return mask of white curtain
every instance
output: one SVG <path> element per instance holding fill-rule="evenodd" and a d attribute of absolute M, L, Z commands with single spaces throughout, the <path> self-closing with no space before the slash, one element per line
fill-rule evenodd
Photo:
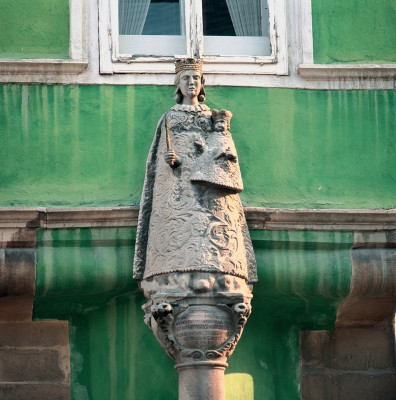
<path fill-rule="evenodd" d="M 144 24 L 146 20 L 147 15 L 150 3 L 150 0 L 119 0 L 119 34 L 124 35 L 141 35 L 143 30 Z"/>
<path fill-rule="evenodd" d="M 237 36 L 262 36 L 261 17 L 261 0 L 226 0 L 226 1 L 233 25 Z"/>

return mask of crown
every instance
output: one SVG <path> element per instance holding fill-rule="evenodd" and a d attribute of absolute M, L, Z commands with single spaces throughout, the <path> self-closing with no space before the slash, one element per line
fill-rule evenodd
<path fill-rule="evenodd" d="M 175 63 L 175 70 L 176 74 L 181 71 L 184 70 L 190 70 L 192 69 L 200 71 L 202 74 L 202 67 L 203 61 L 201 60 L 197 60 L 193 58 L 188 58 L 184 59 L 177 59 Z"/>
<path fill-rule="evenodd" d="M 213 109 L 212 112 L 212 118 L 213 122 L 223 119 L 224 120 L 230 121 L 231 117 L 232 119 L 232 114 L 230 111 L 224 110 L 219 110 Z"/>

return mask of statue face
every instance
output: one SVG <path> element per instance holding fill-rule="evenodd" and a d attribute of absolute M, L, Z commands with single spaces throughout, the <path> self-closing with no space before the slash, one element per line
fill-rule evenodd
<path fill-rule="evenodd" d="M 223 119 L 219 119 L 221 120 L 216 120 L 215 124 L 214 125 L 214 129 L 219 132 L 225 132 L 227 128 L 227 124 L 225 120 Z"/>
<path fill-rule="evenodd" d="M 179 88 L 183 96 L 189 98 L 196 98 L 200 91 L 202 86 L 201 79 L 201 75 L 199 71 L 193 70 L 185 70 L 181 72 L 180 77 Z"/>

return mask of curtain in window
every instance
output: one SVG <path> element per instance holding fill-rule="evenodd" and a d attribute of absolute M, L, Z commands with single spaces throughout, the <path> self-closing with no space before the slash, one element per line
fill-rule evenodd
<path fill-rule="evenodd" d="M 237 36 L 262 36 L 261 21 L 261 0 L 226 0 L 226 1 L 233 25 Z"/>
<path fill-rule="evenodd" d="M 141 35 L 143 30 L 144 24 L 146 20 L 147 15 L 150 4 L 150 0 L 119 0 L 119 33 L 122 35 Z"/>

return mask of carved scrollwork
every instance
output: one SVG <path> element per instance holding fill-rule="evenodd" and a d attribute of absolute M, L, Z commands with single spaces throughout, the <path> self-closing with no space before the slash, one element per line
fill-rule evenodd
<path fill-rule="evenodd" d="M 155 320 L 163 335 L 161 343 L 168 355 L 173 359 L 178 351 L 174 340 L 171 339 L 171 335 L 169 330 L 174 318 L 173 312 L 173 308 L 171 304 L 164 302 L 157 304 L 153 304 L 151 308 L 151 315 Z"/>
<path fill-rule="evenodd" d="M 242 334 L 245 323 L 246 324 L 247 320 L 250 315 L 251 311 L 251 305 L 248 303 L 244 303 L 240 302 L 231 307 L 234 315 L 234 320 L 236 324 L 236 330 L 234 335 L 226 342 L 220 347 L 215 350 L 206 352 L 210 353 L 210 357 L 214 358 L 224 356 L 227 358 L 229 358 L 234 350 Z"/>
<path fill-rule="evenodd" d="M 222 357 L 229 358 L 234 350 L 241 336 L 245 324 L 251 312 L 251 305 L 247 302 L 242 302 L 230 305 L 222 304 L 217 304 L 216 308 L 225 310 L 233 316 L 234 333 L 229 338 L 218 347 L 214 349 L 203 350 L 196 348 L 189 348 L 180 344 L 175 333 L 174 326 L 175 321 L 179 315 L 189 308 L 189 306 L 173 306 L 168 303 L 163 302 L 158 304 L 154 304 L 151 308 L 151 313 L 157 324 L 161 332 L 162 344 L 170 357 L 174 358 L 179 352 L 181 356 L 191 358 L 196 361 L 209 360 L 213 360 Z M 176 314 L 174 311 L 175 307 L 177 310 Z"/>

